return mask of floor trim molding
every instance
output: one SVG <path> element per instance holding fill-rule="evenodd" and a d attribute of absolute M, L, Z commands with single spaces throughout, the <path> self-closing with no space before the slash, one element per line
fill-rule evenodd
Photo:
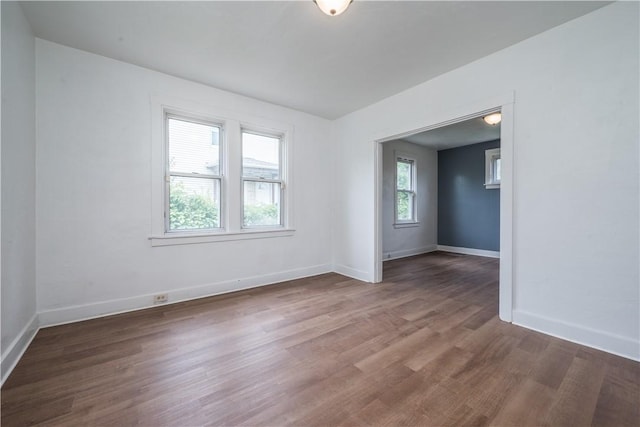
<path fill-rule="evenodd" d="M 437 250 L 437 245 L 429 245 L 424 247 L 404 250 L 385 252 L 383 254 L 383 262 L 413 256 L 420 255 L 426 253 L 432 252 Z"/>
<path fill-rule="evenodd" d="M 640 361 L 640 342 L 629 338 L 613 334 L 603 331 L 589 328 L 534 314 L 524 311 L 514 310 L 513 315 L 513 324 L 545 334 L 582 345 L 600 350 L 636 361 Z"/>
<path fill-rule="evenodd" d="M 368 272 L 356 269 L 342 265 L 334 265 L 333 272 L 349 277 L 354 279 L 359 280 L 366 282 L 372 282 L 371 278 Z"/>
<path fill-rule="evenodd" d="M 161 304 L 153 304 L 153 295 L 165 293 L 169 297 L 168 302 L 161 305 L 175 303 L 269 285 L 316 275 L 333 272 L 332 266 L 327 264 L 313 266 L 275 273 L 219 282 L 187 288 L 182 288 L 158 291 L 153 294 L 148 294 L 131 297 L 42 311 L 38 314 L 41 327 L 47 327 L 86 320 L 143 309 L 155 307 Z"/>
<path fill-rule="evenodd" d="M 13 341 L 2 354 L 0 365 L 1 376 L 0 381 L 0 386 L 4 384 L 4 383 L 20 360 L 39 330 L 39 318 L 38 313 L 35 313 Z"/>
<path fill-rule="evenodd" d="M 447 252 L 463 254 L 468 255 L 481 256 L 493 258 L 500 258 L 500 252 L 496 251 L 484 250 L 471 248 L 457 247 L 442 245 L 437 245 L 437 250 Z"/>

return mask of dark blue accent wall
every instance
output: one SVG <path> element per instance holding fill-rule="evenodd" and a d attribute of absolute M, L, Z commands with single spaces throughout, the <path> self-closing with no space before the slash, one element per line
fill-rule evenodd
<path fill-rule="evenodd" d="M 484 185 L 485 173 L 485 150 L 500 147 L 500 141 L 496 140 L 462 147 L 438 151 L 438 244 L 442 245 L 495 251 L 499 251 L 499 215 L 500 189 L 485 189 Z"/>

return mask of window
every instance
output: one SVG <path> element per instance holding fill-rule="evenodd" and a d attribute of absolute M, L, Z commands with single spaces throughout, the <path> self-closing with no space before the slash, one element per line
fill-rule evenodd
<path fill-rule="evenodd" d="M 242 189 L 243 193 L 242 204 L 242 228 L 283 226 L 282 204 L 284 185 L 281 164 L 281 153 L 282 137 L 264 134 L 242 129 Z"/>
<path fill-rule="evenodd" d="M 153 96 L 152 101 L 152 178 L 151 200 L 153 208 L 150 242 L 152 246 L 163 246 L 254 239 L 287 237 L 295 234 L 292 196 L 293 192 L 291 157 L 293 126 L 259 117 L 234 117 L 234 112 L 213 108 L 207 104 L 166 96 Z"/>
<path fill-rule="evenodd" d="M 167 232 L 202 230 L 215 230 L 222 228 L 221 211 L 221 195 L 222 181 L 220 139 L 222 129 L 219 125 L 166 113 L 166 129 L 168 152 L 167 160 L 165 225 Z"/>
<path fill-rule="evenodd" d="M 415 160 L 402 155 L 396 155 L 396 177 L 395 206 L 395 220 L 396 224 L 416 223 L 416 164 Z"/>
<path fill-rule="evenodd" d="M 500 188 L 501 176 L 501 166 L 500 147 L 495 149 L 490 149 L 485 151 L 485 189 L 496 189 Z"/>

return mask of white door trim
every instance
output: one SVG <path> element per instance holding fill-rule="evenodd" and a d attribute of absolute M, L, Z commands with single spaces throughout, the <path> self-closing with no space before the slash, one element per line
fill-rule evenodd
<path fill-rule="evenodd" d="M 515 92 L 510 92 L 499 97 L 469 104 L 444 113 L 428 122 L 423 126 L 380 138 L 373 141 L 374 156 L 374 190 L 375 198 L 374 221 L 374 267 L 373 282 L 378 283 L 382 281 L 383 256 L 382 241 L 382 143 L 402 138 L 417 133 L 438 128 L 498 111 L 502 111 L 501 134 L 501 165 L 500 212 L 500 261 L 499 284 L 499 316 L 501 320 L 511 322 L 513 309 L 514 245 L 513 221 L 514 215 L 514 117 Z"/>

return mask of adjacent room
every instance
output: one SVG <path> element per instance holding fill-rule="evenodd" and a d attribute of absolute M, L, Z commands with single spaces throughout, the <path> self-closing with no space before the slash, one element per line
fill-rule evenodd
<path fill-rule="evenodd" d="M 383 261 L 427 253 L 435 250 L 500 258 L 500 192 L 501 170 L 500 144 L 501 116 L 499 112 L 462 121 L 382 143 L 382 216 Z"/>
<path fill-rule="evenodd" d="M 165 425 L 169 426 L 382 425 L 597 425 L 636 426 L 640 417 L 640 8 L 638 2 L 536 1 L 530 2 L 312 0 L 304 1 L 101 2 L 1 1 L 1 252 L 1 425 Z"/>

